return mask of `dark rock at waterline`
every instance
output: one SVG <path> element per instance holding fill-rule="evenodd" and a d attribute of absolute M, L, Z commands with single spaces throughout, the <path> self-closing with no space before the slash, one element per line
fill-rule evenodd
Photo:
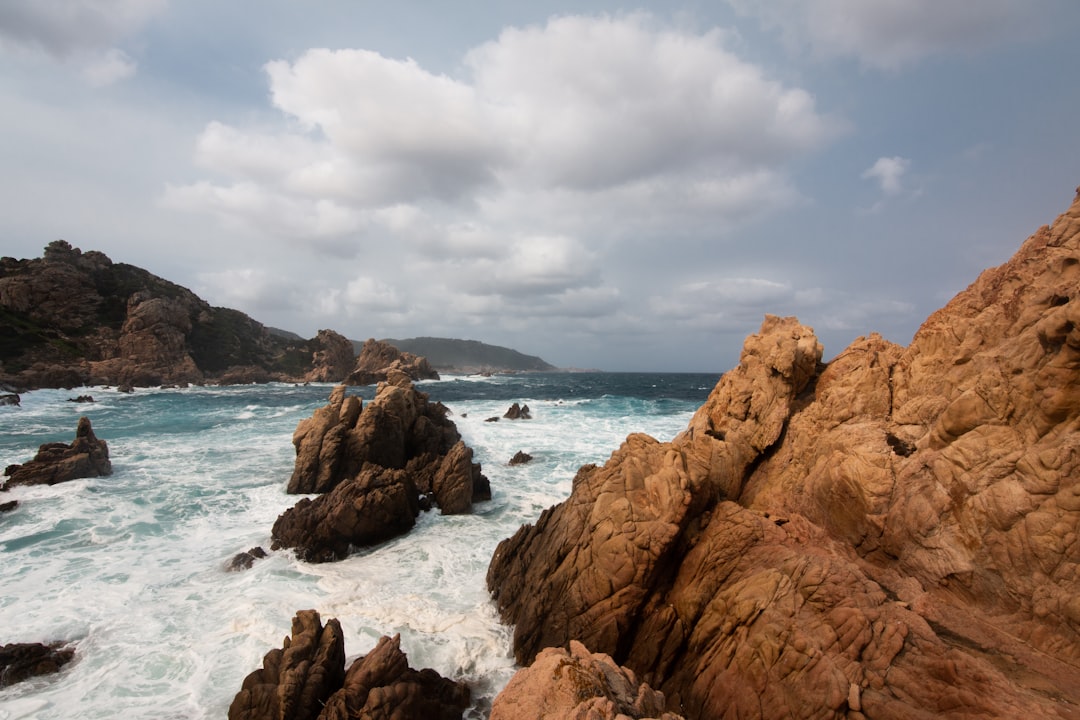
<path fill-rule="evenodd" d="M 267 553 L 263 548 L 256 546 L 244 552 L 239 553 L 230 560 L 226 567 L 227 570 L 237 571 L 251 568 L 255 560 L 267 557 Z"/>
<path fill-rule="evenodd" d="M 23 465 L 9 465 L 3 473 L 8 477 L 3 489 L 19 485 L 55 484 L 81 478 L 108 476 L 112 471 L 106 442 L 97 438 L 94 433 L 89 418 L 83 416 L 78 422 L 75 439 L 70 445 L 63 443 L 47 443 L 40 446 L 37 454 L 33 460 Z"/>
<path fill-rule="evenodd" d="M 80 403 L 94 403 L 95 401 L 93 397 L 89 395 L 80 395 L 74 398 L 68 398 L 67 402 Z"/>
<path fill-rule="evenodd" d="M 264 657 L 263 667 L 249 674 L 229 708 L 228 720 L 345 720 L 353 718 L 393 718 L 397 720 L 459 720 L 470 703 L 470 692 L 465 684 L 445 679 L 430 669 L 416 670 L 409 667 L 407 657 L 400 649 L 400 636 L 382 637 L 370 652 L 354 661 L 346 673 L 343 635 L 339 621 L 330 618 L 324 627 L 316 610 L 304 610 L 293 618 L 291 637 L 285 638 L 282 648 L 269 651 Z"/>
<path fill-rule="evenodd" d="M 0 396 L 0 406 L 19 406 L 21 401 L 19 394 L 4 394 Z"/>
<path fill-rule="evenodd" d="M 315 499 L 305 498 L 279 517 L 272 530 L 273 549 L 294 548 L 299 558 L 317 563 L 345 558 L 350 549 L 379 543 L 411 530 L 421 509 L 429 509 L 432 499 L 444 515 L 470 513 L 473 503 L 491 498 L 488 482 L 441 403 L 429 403 L 427 394 L 417 391 L 406 374 L 391 369 L 388 381 L 379 384 L 375 398 L 365 405 L 358 397 L 345 395 L 345 386 L 337 386 L 330 395 L 329 404 L 298 424 L 293 440 L 298 458 L 287 490 L 291 493 L 324 493 Z"/>
<path fill-rule="evenodd" d="M 9 512 L 15 510 L 18 506 L 18 501 L 12 500 L 4 503 L 0 503 L 0 513 Z"/>
<path fill-rule="evenodd" d="M 485 422 L 498 422 L 500 418 L 497 416 L 493 416 L 491 417 L 487 418 L 483 421 Z"/>
<path fill-rule="evenodd" d="M 530 462 L 534 457 L 523 451 L 518 451 L 509 461 L 509 465 L 518 465 Z"/>
<path fill-rule="evenodd" d="M 522 406 L 515 402 L 506 412 L 502 417 L 513 420 L 522 419 L 531 419 L 531 412 L 527 404 Z"/>
<path fill-rule="evenodd" d="M 0 646 L 0 687 L 8 686 L 33 677 L 57 672 L 74 657 L 74 649 L 63 644 L 45 645 L 38 643 L 15 643 Z"/>

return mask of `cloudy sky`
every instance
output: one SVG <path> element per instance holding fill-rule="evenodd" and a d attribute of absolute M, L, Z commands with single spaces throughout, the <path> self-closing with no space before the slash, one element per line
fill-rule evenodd
<path fill-rule="evenodd" d="M 905 345 L 924 318 L 1067 207 L 1080 180 L 1080 44 L 1080 4 L 1072 0 L 729 0 L 658 2 L 369 2 L 361 0 L 2 0 L 0 9 L 0 253 L 35 258 L 57 237 L 186 285 L 214 304 L 241 309 L 264 323 L 310 336 L 326 326 L 353 338 L 435 335 L 507 345 L 565 367 L 719 372 L 735 365 L 743 338 L 768 314 L 795 315 L 816 329 L 830 358 L 854 338 L 874 331 Z"/>

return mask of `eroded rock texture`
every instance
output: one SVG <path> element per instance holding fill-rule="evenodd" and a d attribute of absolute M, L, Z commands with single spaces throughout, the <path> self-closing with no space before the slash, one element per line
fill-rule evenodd
<path fill-rule="evenodd" d="M 400 636 L 382 637 L 372 651 L 355 660 L 346 672 L 344 644 L 340 625 L 336 619 L 329 619 L 324 627 L 316 610 L 299 611 L 293 620 L 291 637 L 285 638 L 283 648 L 271 650 L 264 658 L 263 667 L 248 675 L 229 709 L 228 720 L 374 720 L 382 718 L 401 720 L 459 720 L 470 702 L 470 692 L 464 684 L 446 679 L 429 669 L 415 670 L 409 667 L 407 657 L 400 649 Z"/>
<path fill-rule="evenodd" d="M 738 367 L 725 375 L 681 435 L 669 444 L 632 435 L 604 466 L 581 468 L 570 498 L 498 546 L 487 580 L 504 620 L 515 625 L 515 653 L 528 664 L 544 648 L 579 640 L 592 651 L 608 653 L 666 696 L 669 708 L 692 718 L 760 718 L 1080 717 L 1080 315 L 1080 201 L 1048 227 L 1038 230 L 1004 266 L 990 270 L 926 322 L 906 349 L 874 335 L 860 339 L 825 366 L 813 331 L 790 318 L 767 317 L 759 333 L 747 339 Z"/>
<path fill-rule="evenodd" d="M 111 475 L 112 469 L 106 442 L 97 438 L 93 431 L 89 418 L 84 416 L 78 421 L 75 440 L 71 444 L 61 443 L 48 443 L 41 445 L 33 460 L 25 464 L 8 466 L 3 473 L 8 477 L 2 489 L 7 489 L 19 485 L 55 484 L 81 478 L 89 478 Z"/>
<path fill-rule="evenodd" d="M 561 648 L 548 648 L 541 652 L 530 667 L 517 672 L 493 704 L 489 720 L 569 720 L 573 718 L 588 718 L 592 720 L 636 720 L 650 718 L 661 720 L 681 720 L 681 716 L 665 711 L 664 695 L 638 682 L 633 672 L 618 666 L 608 655 L 591 653 L 582 645 L 572 639 L 569 652 Z"/>
<path fill-rule="evenodd" d="M 61 644 L 45 645 L 38 643 L 13 643 L 0 646 L 0 687 L 8 686 L 37 676 L 55 673 L 74 658 L 75 649 Z"/>
<path fill-rule="evenodd" d="M 426 358 L 407 352 L 403 352 L 389 343 L 372 339 L 365 341 L 356 359 L 354 368 L 344 381 L 346 385 L 369 385 L 387 381 L 392 371 L 403 373 L 413 380 L 432 379 L 439 379 L 439 375 L 431 366 Z"/>
<path fill-rule="evenodd" d="M 375 398 L 365 407 L 360 398 L 346 395 L 344 386 L 338 386 L 331 392 L 329 404 L 299 424 L 293 436 L 298 458 L 287 489 L 291 493 L 322 493 L 318 498 L 306 498 L 279 517 L 272 530 L 273 548 L 292 547 L 302 559 L 318 562 L 342 559 L 350 548 L 375 544 L 409 531 L 419 513 L 421 496 L 431 498 L 444 514 L 470 513 L 474 502 L 490 499 L 490 488 L 478 463 L 472 462 L 473 451 L 464 444 L 444 405 L 428 402 L 428 396 L 416 390 L 403 372 L 391 371 L 389 382 L 379 384 Z"/>

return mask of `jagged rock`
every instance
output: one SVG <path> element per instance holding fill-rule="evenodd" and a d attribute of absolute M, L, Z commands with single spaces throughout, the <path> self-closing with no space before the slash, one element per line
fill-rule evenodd
<path fill-rule="evenodd" d="M 355 355 L 352 342 L 337 332 L 327 329 L 320 329 L 315 337 L 311 342 L 317 348 L 312 351 L 311 370 L 302 377 L 305 382 L 340 382 L 350 374 L 355 365 Z"/>
<path fill-rule="evenodd" d="M 521 406 L 516 402 L 504 413 L 503 418 L 514 420 L 521 419 L 531 419 L 531 412 L 528 405 Z"/>
<path fill-rule="evenodd" d="M 349 554 L 350 548 L 374 545 L 405 533 L 412 528 L 419 513 L 418 492 L 406 470 L 386 468 L 369 463 L 357 476 L 339 484 L 330 492 L 314 498 L 305 498 L 279 516 L 272 529 L 272 549 L 293 548 L 300 559 L 311 562 L 325 562 L 343 559 Z"/>
<path fill-rule="evenodd" d="M 1080 541 L 1080 199 L 1051 226 L 1037 231 L 1006 264 L 987 272 L 922 326 L 907 349 L 873 335 L 856 341 L 826 366 L 813 332 L 793 319 L 767 318 L 760 332 L 747 340 L 738 368 L 724 375 L 685 432 L 669 443 L 632 435 L 603 467 L 582 467 L 569 498 L 498 546 L 487 580 L 504 620 L 514 624 L 515 654 L 524 665 L 542 650 L 575 639 L 629 667 L 688 717 L 1076 717 L 1080 695 Z"/>
<path fill-rule="evenodd" d="M 249 569 L 252 567 L 256 559 L 261 559 L 267 557 L 266 551 L 258 545 L 244 552 L 239 553 L 230 560 L 226 567 L 227 570 L 235 571 Z"/>
<path fill-rule="evenodd" d="M 0 513 L 9 512 L 15 510 L 18 506 L 18 501 L 13 500 L 1 503 L 0 504 Z"/>
<path fill-rule="evenodd" d="M 19 406 L 21 402 L 21 397 L 17 394 L 4 394 L 0 396 L 0 406 Z"/>
<path fill-rule="evenodd" d="M 95 437 L 89 418 L 83 416 L 78 422 L 75 439 L 71 444 L 59 443 L 48 443 L 41 445 L 34 459 L 26 464 L 8 466 L 3 473 L 8 477 L 3 490 L 19 485 L 55 484 L 76 479 L 111 475 L 112 470 L 106 442 Z"/>
<path fill-rule="evenodd" d="M 346 673 L 344 644 L 340 623 L 335 619 L 329 619 L 324 627 L 316 610 L 299 611 L 292 622 L 292 636 L 285 638 L 284 648 L 271 650 L 264 658 L 263 667 L 248 675 L 229 709 L 228 720 L 339 720 L 389 718 L 397 720 L 459 720 L 470 701 L 469 689 L 463 684 L 445 679 L 429 669 L 417 671 L 408 666 L 407 657 L 400 649 L 400 636 L 382 637 L 372 651 L 354 661 Z"/>
<path fill-rule="evenodd" d="M 345 661 L 344 640 L 340 624 L 336 619 L 331 619 L 323 626 L 318 613 L 312 609 L 297 612 L 292 622 L 291 636 L 285 638 L 282 649 L 273 649 L 264 656 L 263 667 L 249 674 L 231 704 L 228 713 L 229 720 L 315 720 L 332 694 L 341 688 L 345 675 Z"/>
<path fill-rule="evenodd" d="M 533 459 L 533 456 L 523 451 L 518 451 L 509 461 L 508 465 L 516 465 L 528 463 Z"/>
<path fill-rule="evenodd" d="M 95 401 L 93 397 L 89 395 L 80 395 L 75 398 L 68 398 L 67 402 L 82 403 L 94 403 Z"/>
<path fill-rule="evenodd" d="M 297 457 L 288 493 L 324 493 L 316 499 L 304 499 L 277 519 L 272 534 L 275 548 L 295 548 L 299 557 L 316 562 L 342 559 L 351 548 L 379 543 L 410 530 L 421 508 L 421 497 L 432 497 L 445 515 L 470 512 L 473 502 L 490 499 L 490 488 L 478 463 L 472 463 L 473 451 L 463 443 L 444 405 L 429 402 L 427 395 L 416 390 L 409 378 L 399 371 L 391 371 L 388 382 L 379 384 L 375 398 L 365 406 L 358 397 L 345 395 L 345 385 L 334 387 L 327 405 L 299 423 L 293 439 Z"/>
<path fill-rule="evenodd" d="M 44 645 L 39 643 L 14 643 L 0 646 L 0 687 L 5 687 L 37 676 L 55 673 L 64 665 L 74 658 L 75 649 L 61 644 Z"/>
<path fill-rule="evenodd" d="M 425 358 L 406 352 L 402 352 L 392 345 L 372 338 L 365 341 L 356 359 L 354 369 L 344 381 L 346 385 L 369 385 L 388 380 L 392 371 L 402 372 L 412 380 L 439 379 L 438 373 L 433 369 Z"/>
<path fill-rule="evenodd" d="M 464 683 L 447 680 L 431 669 L 415 670 L 409 667 L 407 657 L 400 649 L 400 634 L 392 637 L 383 636 L 368 654 L 356 660 L 348 670 L 342 688 L 331 697 L 320 715 L 318 720 L 341 720 L 391 718 L 398 720 L 459 720 L 470 703 L 470 691 Z"/>
<path fill-rule="evenodd" d="M 682 720 L 681 716 L 666 711 L 664 695 L 637 681 L 633 671 L 619 666 L 607 654 L 591 654 L 581 643 L 571 639 L 569 652 L 562 648 L 549 648 L 542 651 L 530 667 L 518 671 L 494 700 L 489 720 L 569 720 L 573 718 L 589 718 L 593 720 L 635 720 L 645 718 L 664 720 Z"/>

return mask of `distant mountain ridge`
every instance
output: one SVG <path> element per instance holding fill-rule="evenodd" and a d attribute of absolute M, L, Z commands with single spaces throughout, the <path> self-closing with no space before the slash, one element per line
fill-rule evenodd
<path fill-rule="evenodd" d="M 513 349 L 484 343 L 474 340 L 468 340 L 428 337 L 419 337 L 407 339 L 387 339 L 383 340 L 402 351 L 425 357 L 436 370 L 464 372 L 551 371 L 560 369 L 539 357 L 527 355 Z"/>

